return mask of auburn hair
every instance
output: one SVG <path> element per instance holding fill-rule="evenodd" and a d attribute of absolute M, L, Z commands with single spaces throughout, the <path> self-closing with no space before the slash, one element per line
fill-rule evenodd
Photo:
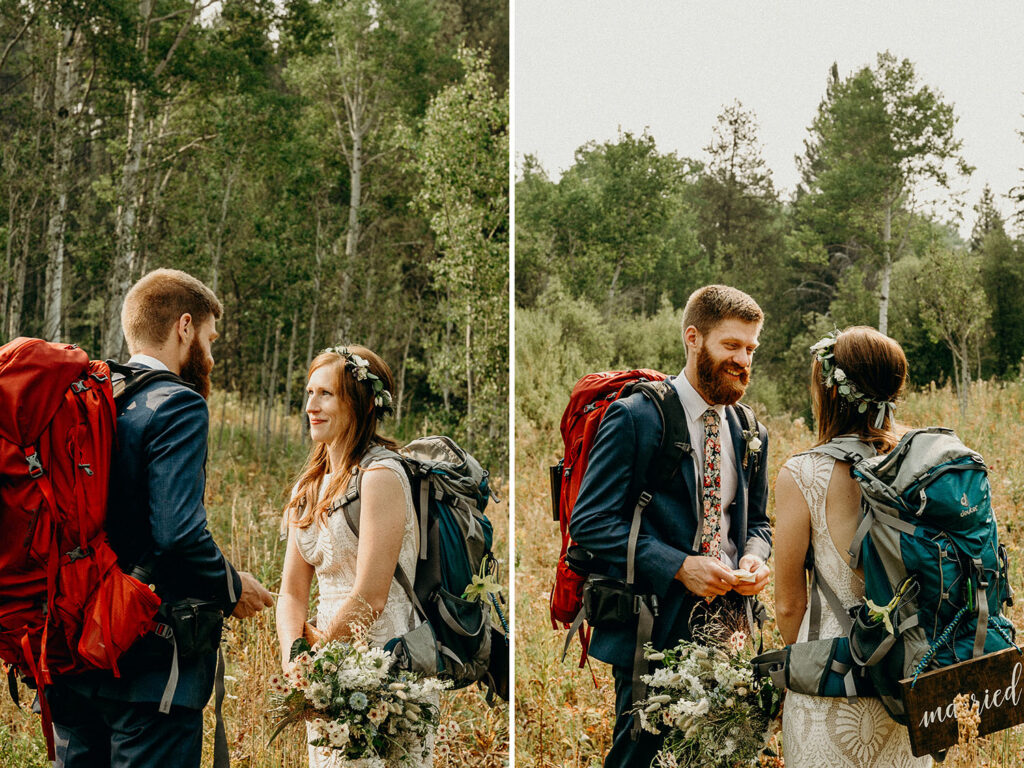
<path fill-rule="evenodd" d="M 160 346 L 166 341 L 171 331 L 182 315 L 189 313 L 195 326 L 202 325 L 211 315 L 218 321 L 223 313 L 222 304 L 210 288 L 193 276 L 180 270 L 161 268 L 149 272 L 135 283 L 126 295 L 122 308 L 121 317 L 122 329 L 130 351 L 134 354 L 138 349 L 146 345 Z"/>
<path fill-rule="evenodd" d="M 326 366 L 331 366 L 334 378 L 334 386 L 347 417 L 335 442 L 342 447 L 342 466 L 331 467 L 329 457 L 330 445 L 326 443 L 314 444 L 296 483 L 294 492 L 284 511 L 284 524 L 305 528 L 316 522 L 319 526 L 324 524 L 333 501 L 347 489 L 352 473 L 367 450 L 376 445 L 397 451 L 399 443 L 378 433 L 379 418 L 371 379 L 357 380 L 351 359 L 332 349 L 321 353 L 312 360 L 306 380 L 317 370 Z M 350 355 L 358 355 L 368 362 L 370 372 L 378 377 L 389 392 L 394 392 L 394 376 L 387 363 L 374 352 L 363 346 L 351 345 L 347 347 Z M 321 494 L 320 489 L 328 470 L 333 470 L 326 491 Z"/>
<path fill-rule="evenodd" d="M 904 351 L 897 341 L 868 326 L 852 326 L 840 332 L 833 347 L 833 364 L 841 369 L 863 394 L 875 401 L 895 403 L 902 393 L 906 383 L 908 366 Z M 883 454 L 893 449 L 904 431 L 892 418 L 891 410 L 887 408 L 881 427 L 875 426 L 879 408 L 871 403 L 864 413 L 859 412 L 859 401 L 849 402 L 839 391 L 838 385 L 826 386 L 822 378 L 822 366 L 816 355 L 812 365 L 810 389 L 817 426 L 817 446 L 841 435 L 855 435 Z"/>
<path fill-rule="evenodd" d="M 691 326 L 695 327 L 702 335 L 706 335 L 723 320 L 734 319 L 752 323 L 762 323 L 764 319 L 763 311 L 753 298 L 743 291 L 729 286 L 716 284 L 700 287 L 689 296 L 683 312 L 682 331 Z"/>

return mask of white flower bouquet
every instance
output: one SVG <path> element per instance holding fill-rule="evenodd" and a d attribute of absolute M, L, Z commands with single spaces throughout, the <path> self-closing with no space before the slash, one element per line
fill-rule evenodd
<path fill-rule="evenodd" d="M 752 655 L 744 632 L 737 630 L 723 643 L 703 638 L 700 643 L 684 641 L 672 649 L 656 652 L 648 645 L 645 650 L 646 658 L 661 665 L 652 673 L 643 677 L 648 686 L 648 696 L 633 710 L 645 731 L 667 736 L 654 764 L 661 766 L 699 766 L 703 768 L 737 768 L 757 765 L 761 754 L 766 752 L 772 733 L 772 723 L 778 711 L 781 695 L 769 682 L 756 680 L 749 662 Z"/>
<path fill-rule="evenodd" d="M 297 639 L 291 650 L 292 669 L 284 674 L 272 676 L 269 681 L 271 697 L 281 718 L 271 741 L 291 722 L 308 721 L 311 745 L 341 751 L 348 759 L 377 758 L 389 764 L 400 764 L 406 760 L 415 761 L 425 749 L 426 737 L 437 729 L 439 718 L 436 696 L 448 684 L 435 678 L 422 678 L 402 670 L 394 670 L 391 652 L 370 646 L 358 635 L 352 642 L 330 641 L 313 649 L 305 639 Z"/>

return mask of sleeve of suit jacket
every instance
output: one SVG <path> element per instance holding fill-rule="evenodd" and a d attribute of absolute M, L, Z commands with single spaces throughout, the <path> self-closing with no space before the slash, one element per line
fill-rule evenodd
<path fill-rule="evenodd" d="M 156 554 L 181 587 L 192 597 L 214 600 L 222 605 L 226 616 L 232 612 L 241 592 L 241 580 L 213 539 L 208 529 L 206 511 L 203 503 L 209 416 L 205 400 L 192 390 L 180 386 L 165 389 L 166 396 L 156 406 L 146 429 L 145 439 L 150 507 L 150 519 Z M 234 599 L 228 584 L 230 578 Z"/>
<path fill-rule="evenodd" d="M 757 471 L 751 478 L 748 501 L 748 514 L 747 537 L 742 554 L 754 554 L 766 562 L 771 554 L 772 534 L 767 514 L 768 490 L 768 455 L 769 447 L 767 430 L 762 423 L 759 431 L 762 444 Z"/>
<path fill-rule="evenodd" d="M 632 512 L 629 495 L 638 446 L 638 435 L 633 413 L 626 402 L 618 401 L 610 405 L 602 421 L 592 447 L 587 468 L 570 522 L 570 534 L 577 543 L 601 558 L 625 567 Z M 636 547 L 636 569 L 661 597 L 666 594 L 688 554 L 641 530 Z"/>

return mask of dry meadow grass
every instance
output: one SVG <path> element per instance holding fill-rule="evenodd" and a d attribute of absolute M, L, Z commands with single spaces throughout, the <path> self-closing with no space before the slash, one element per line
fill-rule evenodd
<path fill-rule="evenodd" d="M 251 425 L 254 416 L 232 399 L 225 404 L 220 393 L 215 393 L 211 404 L 212 424 L 206 503 L 211 530 L 233 564 L 241 570 L 249 570 L 272 591 L 278 591 L 284 550 L 279 534 L 282 506 L 306 455 L 295 425 L 288 436 L 287 447 L 283 432 L 271 436 L 268 449 L 259 449 Z M 225 718 L 234 768 L 297 768 L 308 765 L 303 730 L 293 725 L 268 745 L 275 723 L 265 681 L 279 669 L 279 655 L 272 609 L 268 609 L 250 621 L 228 620 L 224 646 L 228 666 L 226 684 Z M 457 724 L 436 751 L 435 764 L 438 768 L 457 765 L 496 768 L 509 765 L 508 704 L 489 707 L 475 686 L 442 696 L 442 722 Z M 4 768 L 48 768 L 38 717 L 26 711 L 33 693 L 22 687 L 22 709 L 16 708 L 7 695 L 0 697 L 0 765 Z M 502 566 L 503 580 L 507 582 L 509 543 L 507 485 L 502 472 L 494 472 L 493 487 L 503 503 L 491 505 L 486 513 L 494 525 L 494 551 Z M 212 764 L 213 715 L 212 705 L 207 707 L 203 765 Z"/>
<path fill-rule="evenodd" d="M 613 721 L 614 691 L 609 667 L 593 660 L 588 668 L 578 669 L 579 644 L 575 640 L 564 663 L 560 661 L 565 632 L 552 630 L 548 612 L 548 597 L 559 547 L 558 525 L 551 518 L 547 468 L 562 454 L 557 425 L 543 431 L 530 424 L 518 423 L 516 441 L 516 629 L 516 764 L 521 768 L 538 768 L 599 766 L 609 746 Z M 1024 552 L 1024 386 L 1017 384 L 1006 386 L 985 382 L 974 385 L 969 413 L 961 420 L 955 396 L 947 389 L 911 393 L 899 410 L 899 419 L 911 426 L 943 425 L 955 428 L 965 443 L 980 451 L 990 466 L 994 502 L 1002 538 L 1010 553 L 1012 587 L 1021 595 Z M 974 765 L 1007 768 L 1024 764 L 1024 726 L 981 740 L 979 761 L 967 761 L 953 749 L 945 765 L 956 766 Z M 774 418 L 760 413 L 770 432 L 770 475 L 772 482 L 785 458 L 812 445 L 812 435 L 802 419 Z M 772 622 L 766 628 L 765 647 L 780 647 L 783 643 Z M 1024 627 L 1024 601 L 1019 600 L 1009 614 L 1017 627 Z M 762 596 L 774 614 L 771 587 Z M 774 497 L 768 512 L 774 521 Z"/>

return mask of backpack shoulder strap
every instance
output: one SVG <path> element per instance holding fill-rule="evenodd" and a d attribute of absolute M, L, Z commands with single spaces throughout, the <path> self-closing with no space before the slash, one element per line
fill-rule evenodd
<path fill-rule="evenodd" d="M 157 381 L 171 381 L 194 390 L 195 387 L 182 379 L 179 375 L 167 370 L 157 369 L 142 369 L 120 364 L 112 360 L 106 362 L 111 372 L 111 382 L 115 402 L 119 404 L 130 398 L 150 384 Z"/>
<path fill-rule="evenodd" d="M 676 390 L 669 380 L 638 382 L 631 386 L 629 392 L 623 392 L 623 396 L 637 392 L 642 393 L 656 408 L 662 423 L 662 434 L 661 441 L 647 468 L 644 486 L 646 490 L 651 491 L 664 487 L 677 472 L 684 455 L 690 453 L 689 434 L 685 412 Z"/>
<path fill-rule="evenodd" d="M 337 499 L 331 507 L 331 511 L 343 510 L 347 522 L 354 535 L 359 536 L 359 521 L 361 509 L 360 499 L 362 478 L 365 471 L 375 462 L 387 458 L 396 458 L 405 469 L 404 457 L 400 454 L 378 445 L 374 445 L 364 454 L 350 480 L 346 492 Z"/>
<path fill-rule="evenodd" d="M 841 461 L 845 461 L 851 464 L 856 464 L 864 459 L 877 455 L 877 451 L 871 446 L 852 436 L 840 436 L 826 443 L 811 448 L 797 455 L 815 454 L 826 455 Z"/>
<path fill-rule="evenodd" d="M 372 446 L 361 459 L 345 493 L 332 506 L 331 512 L 341 509 L 345 517 L 346 522 L 353 534 L 359 538 L 361 504 L 360 502 L 361 482 L 364 472 L 372 463 L 385 458 L 396 458 L 403 467 L 408 472 L 404 457 L 400 454 L 380 446 Z M 421 615 L 426 615 L 411 581 L 402 568 L 400 563 L 396 563 L 394 578 L 403 589 Z M 422 521 L 426 521 L 426 515 L 424 510 L 420 515 Z"/>
<path fill-rule="evenodd" d="M 755 438 L 759 438 L 760 425 L 752 408 L 746 404 L 738 401 L 733 405 L 739 418 L 743 431 Z M 744 451 L 743 469 L 755 472 L 759 467 L 763 450 L 760 448 L 755 451 L 748 450 Z M 750 457 L 754 460 L 749 461 Z"/>

